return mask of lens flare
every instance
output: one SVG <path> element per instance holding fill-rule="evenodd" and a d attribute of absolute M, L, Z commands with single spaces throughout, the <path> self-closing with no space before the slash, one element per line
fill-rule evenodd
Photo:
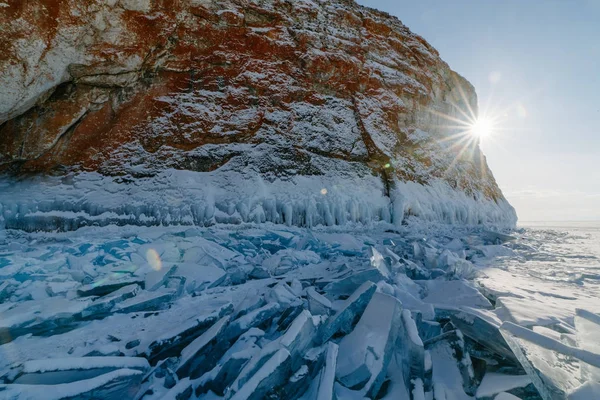
<path fill-rule="evenodd" d="M 159 255 L 157 251 L 153 249 L 149 249 L 146 253 L 146 259 L 150 266 L 156 271 L 160 271 L 162 268 L 162 262 Z"/>

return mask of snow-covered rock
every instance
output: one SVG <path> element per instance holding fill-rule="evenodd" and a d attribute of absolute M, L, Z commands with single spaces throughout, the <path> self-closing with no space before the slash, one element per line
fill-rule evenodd
<path fill-rule="evenodd" d="M 477 114 L 477 97 L 471 84 L 448 67 L 434 48 L 392 16 L 357 4 L 338 0 L 284 3 L 276 1 L 222 0 L 201 1 L 183 0 L 166 7 L 153 0 L 102 1 L 51 0 L 52 5 L 5 3 L 0 18 L 6 42 L 0 60 L 0 138 L 0 172 L 53 172 L 53 176 L 0 180 L 0 225 L 23 230 L 72 230 L 83 226 L 136 224 L 141 226 L 271 223 L 312 227 L 383 221 L 399 225 L 412 218 L 455 224 L 515 226 L 516 214 L 499 189 L 476 141 L 455 137 L 463 128 L 448 127 L 448 120 L 461 120 L 468 126 L 467 113 Z"/>

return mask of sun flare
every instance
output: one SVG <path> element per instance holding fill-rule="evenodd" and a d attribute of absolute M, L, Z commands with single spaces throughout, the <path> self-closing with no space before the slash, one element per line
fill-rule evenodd
<path fill-rule="evenodd" d="M 483 139 L 488 137 L 493 134 L 494 126 L 493 122 L 490 118 L 480 117 L 472 123 L 470 130 L 471 135 L 478 138 Z"/>

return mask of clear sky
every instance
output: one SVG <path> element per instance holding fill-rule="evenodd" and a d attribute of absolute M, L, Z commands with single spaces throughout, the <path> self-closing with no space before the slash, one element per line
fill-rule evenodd
<path fill-rule="evenodd" d="M 422 36 L 439 51 L 442 58 L 456 71 L 468 79 L 476 87 L 481 112 L 488 106 L 488 115 L 501 118 L 492 137 L 483 141 L 482 148 L 500 186 L 517 211 L 521 221 L 535 221 L 600 220 L 600 0 L 362 0 L 360 4 L 386 11 L 396 16 L 414 32 Z"/>

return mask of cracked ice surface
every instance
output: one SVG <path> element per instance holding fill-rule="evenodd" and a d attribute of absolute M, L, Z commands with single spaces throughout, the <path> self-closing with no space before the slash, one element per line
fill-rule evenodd
<path fill-rule="evenodd" d="M 600 230 L 523 229 L 504 235 L 477 228 L 423 224 L 398 227 L 382 222 L 362 226 L 302 228 L 272 224 L 207 227 L 88 227 L 65 233 L 0 232 L 0 398 L 53 398 L 84 397 L 154 399 L 164 398 L 247 399 L 278 398 L 358 399 L 362 398 L 461 399 L 516 398 L 535 400 L 592 398 L 598 393 L 600 340 L 599 253 L 593 245 L 600 237 Z"/>

